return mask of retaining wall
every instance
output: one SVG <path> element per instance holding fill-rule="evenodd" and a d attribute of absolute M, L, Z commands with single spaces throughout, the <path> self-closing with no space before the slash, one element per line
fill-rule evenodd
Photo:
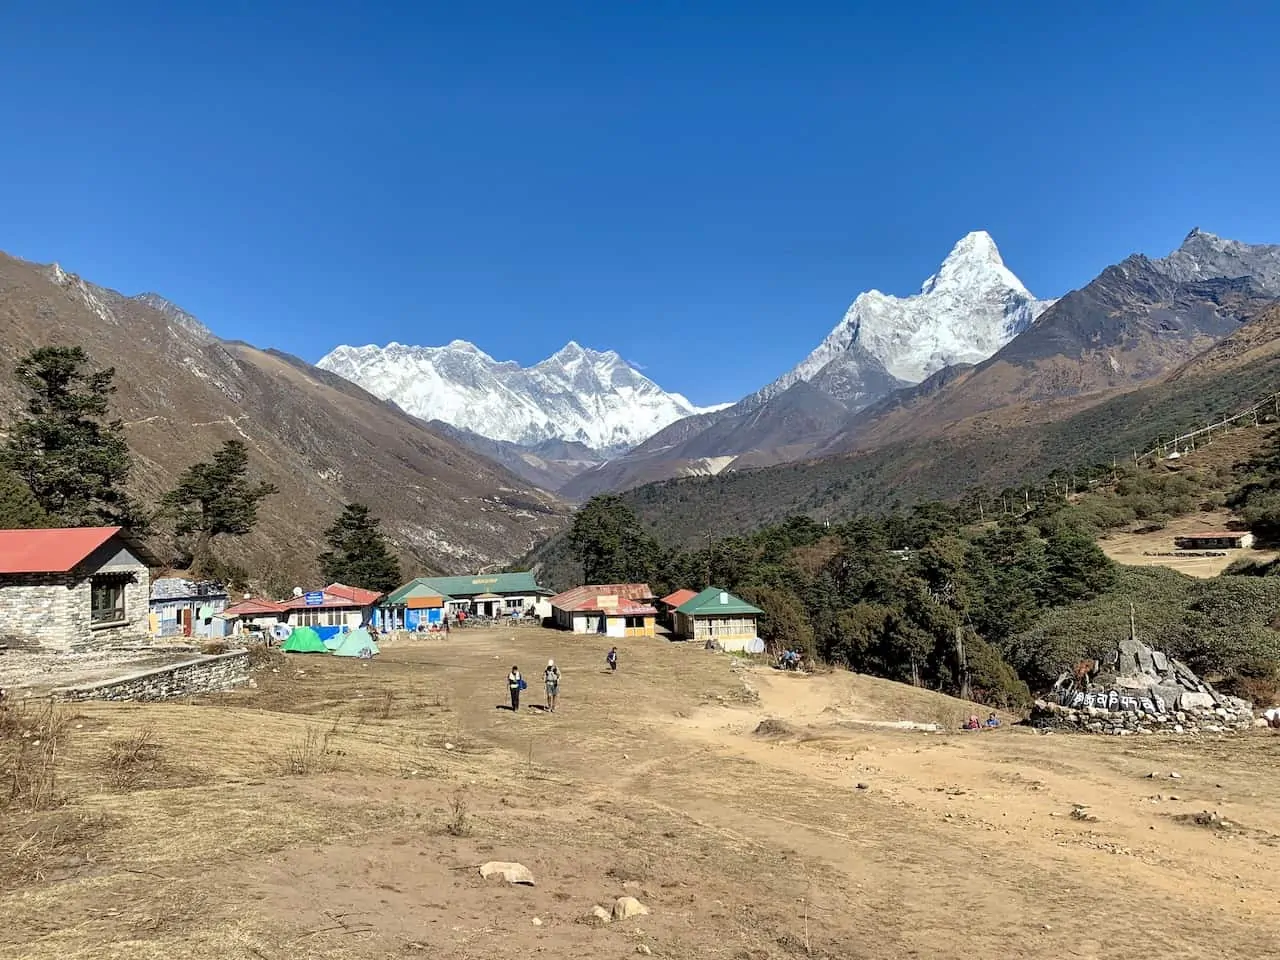
<path fill-rule="evenodd" d="M 133 673 L 86 685 L 61 688 L 51 691 L 51 697 L 65 701 L 107 700 L 114 701 L 150 701 L 171 699 L 228 689 L 247 681 L 250 667 L 249 653 L 243 649 L 226 653 L 199 657 L 163 667 Z"/>
<path fill-rule="evenodd" d="M 1157 732 L 1170 733 L 1227 733 L 1250 729 L 1254 720 L 1252 711 L 1234 704 L 1191 708 L 1155 714 L 1138 711 L 1115 711 L 1094 707 L 1071 708 L 1049 701 L 1037 700 L 1031 713 L 1030 722 L 1033 726 L 1102 734 L 1127 735 Z"/>

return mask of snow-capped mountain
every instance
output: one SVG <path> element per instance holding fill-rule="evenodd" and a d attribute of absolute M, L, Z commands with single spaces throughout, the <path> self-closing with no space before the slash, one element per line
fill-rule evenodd
<path fill-rule="evenodd" d="M 993 239 L 984 231 L 974 231 L 957 242 L 936 273 L 926 280 L 918 294 L 900 298 L 873 289 L 858 295 L 839 324 L 805 360 L 755 395 L 765 401 L 800 380 L 824 379 L 838 384 L 836 398 L 848 402 L 886 394 L 886 384 L 916 384 L 949 364 L 982 362 L 1024 330 L 1055 300 L 1037 300 L 1005 265 Z"/>
<path fill-rule="evenodd" d="M 402 345 L 394 342 L 385 346 L 339 346 L 316 364 L 425 420 L 438 420 L 491 439 L 531 446 L 553 438 L 578 442 L 610 454 L 632 447 L 672 422 L 703 411 L 678 393 L 668 393 L 626 363 L 616 352 L 591 350 L 572 342 L 544 361 L 527 368 L 510 361 L 497 361 L 468 341 L 457 340 L 440 347 Z"/>

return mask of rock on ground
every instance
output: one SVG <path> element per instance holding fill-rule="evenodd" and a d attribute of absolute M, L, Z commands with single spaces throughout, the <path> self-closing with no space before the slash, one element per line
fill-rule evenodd
<path fill-rule="evenodd" d="M 535 881 L 530 870 L 522 864 L 515 862 L 508 862 L 490 861 L 480 866 L 479 870 L 481 877 L 487 879 L 493 876 L 500 876 L 509 883 L 513 884 L 534 885 Z"/>
<path fill-rule="evenodd" d="M 613 904 L 612 916 L 614 920 L 623 920 L 638 916 L 648 915 L 650 910 L 635 897 L 619 897 Z"/>

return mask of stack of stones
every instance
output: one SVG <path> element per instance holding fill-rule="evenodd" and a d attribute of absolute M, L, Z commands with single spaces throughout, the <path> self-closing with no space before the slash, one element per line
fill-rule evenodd
<path fill-rule="evenodd" d="M 1252 703 L 1220 694 L 1185 665 L 1133 638 L 1121 642 L 1117 649 L 1095 669 L 1064 672 L 1048 696 L 1035 702 L 1030 721 L 1035 726 L 1114 735 L 1126 735 L 1158 731 L 1177 733 L 1222 733 L 1251 728 L 1254 721 Z"/>

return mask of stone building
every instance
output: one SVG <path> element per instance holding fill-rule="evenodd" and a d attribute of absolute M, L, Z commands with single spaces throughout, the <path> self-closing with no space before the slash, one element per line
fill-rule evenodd
<path fill-rule="evenodd" d="M 59 651 L 99 648 L 149 640 L 148 625 L 150 582 L 148 564 L 156 561 L 143 546 L 118 527 L 0 530 L 0 636 L 11 646 L 32 646 Z"/>

